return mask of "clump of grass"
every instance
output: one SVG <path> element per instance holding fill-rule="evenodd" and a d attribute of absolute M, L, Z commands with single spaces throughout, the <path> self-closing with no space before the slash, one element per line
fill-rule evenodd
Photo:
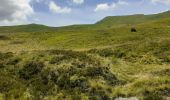
<path fill-rule="evenodd" d="M 112 54 L 114 54 L 112 49 L 106 48 L 107 49 L 102 49 L 100 50 L 96 49 L 92 49 L 87 52 L 92 53 L 98 54 L 102 57 L 109 57 L 114 55 Z"/>
<path fill-rule="evenodd" d="M 23 44 L 25 43 L 25 41 L 21 41 L 17 40 L 19 41 L 12 41 L 10 44 L 14 45 Z"/>
<path fill-rule="evenodd" d="M 0 60 L 3 60 L 13 57 L 13 53 L 11 52 L 7 52 L 9 53 L 0 53 Z"/>
<path fill-rule="evenodd" d="M 153 73 L 154 75 L 163 76 L 170 76 L 170 69 L 162 69 L 164 70 L 154 71 Z"/>
<path fill-rule="evenodd" d="M 8 59 L 8 60 L 6 64 L 9 65 L 15 65 L 19 63 L 22 59 L 17 57 L 15 57 Z"/>
<path fill-rule="evenodd" d="M 23 65 L 23 70 L 22 68 L 19 72 L 20 77 L 26 80 L 30 79 L 31 78 L 35 75 L 41 72 L 43 67 L 44 67 L 44 66 L 43 62 L 35 61 L 29 61 L 31 62 L 26 62 L 24 66 Z"/>

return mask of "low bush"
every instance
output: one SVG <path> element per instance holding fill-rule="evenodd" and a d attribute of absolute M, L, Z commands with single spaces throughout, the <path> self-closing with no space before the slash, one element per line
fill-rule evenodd
<path fill-rule="evenodd" d="M 30 61 L 26 63 L 23 67 L 24 68 L 20 70 L 19 73 L 20 77 L 27 80 L 31 78 L 35 75 L 41 72 L 44 66 L 43 62 L 35 61 Z"/>
<path fill-rule="evenodd" d="M 3 61 L 0 61 L 0 68 L 4 68 L 5 66 Z"/>
<path fill-rule="evenodd" d="M 164 100 L 162 96 L 157 93 L 153 92 L 146 91 L 144 94 L 146 96 L 142 99 L 147 100 Z"/>
<path fill-rule="evenodd" d="M 15 65 L 19 63 L 22 59 L 20 58 L 12 58 L 7 61 L 7 65 Z"/>
<path fill-rule="evenodd" d="M 13 57 L 13 53 L 9 52 L 7 53 L 0 53 L 0 60 L 3 60 Z"/>
<path fill-rule="evenodd" d="M 70 82 L 71 88 L 76 88 L 77 87 L 82 88 L 82 90 L 86 88 L 87 86 L 86 87 L 87 83 L 87 79 L 85 77 L 81 76 L 73 75 L 75 76 L 71 76 L 70 78 Z"/>

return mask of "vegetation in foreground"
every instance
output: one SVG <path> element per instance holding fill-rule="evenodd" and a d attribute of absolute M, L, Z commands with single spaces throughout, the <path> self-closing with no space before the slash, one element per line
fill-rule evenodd
<path fill-rule="evenodd" d="M 120 97 L 125 98 L 135 97 L 141 100 L 169 100 L 170 96 L 170 18 L 164 18 L 167 14 L 163 13 L 164 17 L 153 15 L 157 19 L 149 21 L 150 17 L 140 22 L 136 21 L 132 24 L 127 21 L 128 26 L 118 22 L 116 23 L 121 26 L 117 27 L 113 26 L 109 27 L 107 26 L 109 21 L 103 22 L 105 24 L 97 23 L 101 25 L 74 26 L 59 28 L 51 28 L 44 26 L 35 25 L 8 27 L 1 27 L 0 30 L 0 99 L 15 100 L 42 100 L 98 100 L 113 100 Z M 131 33 L 131 28 L 135 26 L 136 31 Z"/>
<path fill-rule="evenodd" d="M 141 49 L 141 47 L 134 50 L 134 45 L 124 46 L 119 46 L 113 50 L 109 48 L 105 49 L 93 49 L 86 51 L 79 51 L 57 50 L 40 51 L 28 52 L 23 52 L 19 54 L 9 53 L 0 53 L 0 61 L 1 65 L 0 68 L 1 73 L 0 80 L 1 80 L 0 85 L 1 98 L 12 99 L 48 99 L 72 99 L 76 100 L 85 99 L 90 99 L 94 100 L 98 99 L 107 100 L 114 99 L 120 97 L 136 97 L 140 99 L 149 100 L 165 100 L 169 98 L 170 92 L 170 81 L 169 77 L 170 69 L 170 60 L 169 56 L 167 56 L 169 52 L 165 52 L 168 49 L 170 49 L 169 45 L 163 44 L 159 45 L 156 50 L 153 44 L 148 48 L 144 47 Z M 161 51 L 164 51 L 162 54 Z"/>

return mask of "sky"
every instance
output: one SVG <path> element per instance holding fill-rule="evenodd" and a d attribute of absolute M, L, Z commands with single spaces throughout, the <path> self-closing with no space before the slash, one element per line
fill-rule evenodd
<path fill-rule="evenodd" d="M 107 16 L 129 15 L 134 14 L 153 14 L 162 12 L 170 10 L 170 0 L 0 0 L 0 26 L 17 25 L 25 24 L 29 24 L 33 23 L 46 25 L 51 26 L 63 26 L 77 24 L 90 24 L 95 23 L 100 20 Z"/>

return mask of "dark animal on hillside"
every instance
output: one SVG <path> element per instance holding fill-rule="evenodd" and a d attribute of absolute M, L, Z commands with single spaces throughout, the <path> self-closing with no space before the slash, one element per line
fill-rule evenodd
<path fill-rule="evenodd" d="M 131 32 L 137 32 L 136 28 L 131 28 Z"/>

